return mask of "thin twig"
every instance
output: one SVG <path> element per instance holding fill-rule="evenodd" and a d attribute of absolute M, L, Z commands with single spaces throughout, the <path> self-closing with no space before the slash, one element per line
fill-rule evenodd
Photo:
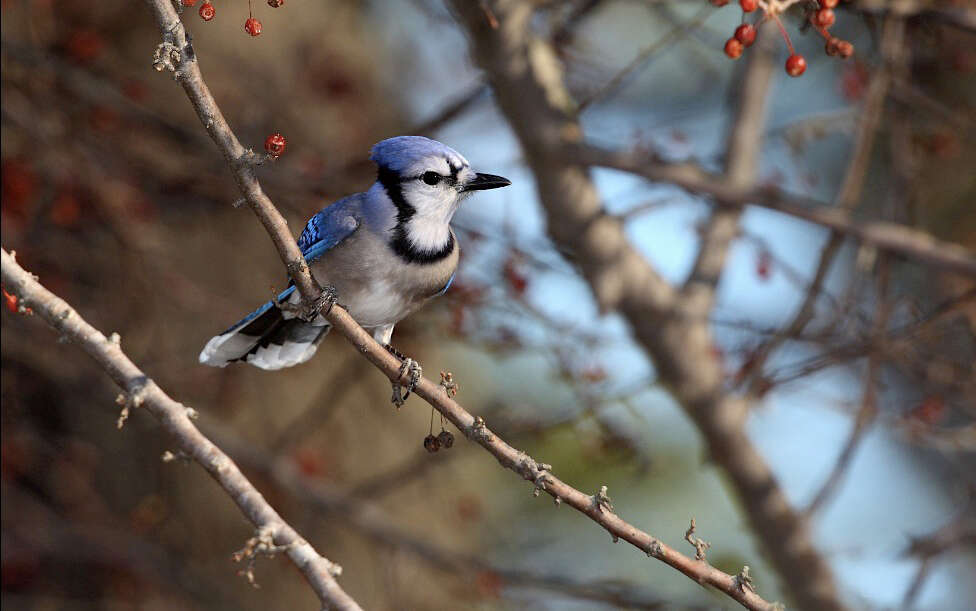
<path fill-rule="evenodd" d="M 580 511 L 605 528 L 616 538 L 626 540 L 641 550 L 680 571 L 697 582 L 715 587 L 750 609 L 769 609 L 772 605 L 753 592 L 739 587 L 737 578 L 713 567 L 702 565 L 594 503 L 594 496 L 585 494 L 553 476 L 546 465 L 511 447 L 489 430 L 482 419 L 473 416 L 443 392 L 443 386 L 421 377 L 413 392 L 429 403 L 471 439 L 486 449 L 504 466 L 532 483 L 537 490 L 543 490 L 559 501 Z M 248 161 L 249 156 L 228 125 L 202 78 L 196 56 L 189 47 L 183 26 L 168 0 L 146 0 L 157 19 L 165 44 L 169 43 L 179 54 L 172 63 L 173 74 L 186 92 L 200 119 L 227 160 L 245 198 L 270 235 L 304 302 L 310 306 L 319 302 L 321 288 L 313 278 L 283 218 L 261 188 Z M 392 381 L 401 380 L 401 361 L 379 344 L 338 305 L 324 314 L 334 329 L 341 334 Z M 484 19 L 483 13 L 473 4 L 479 22 Z"/>
<path fill-rule="evenodd" d="M 191 420 L 191 409 L 173 400 L 129 359 L 123 351 L 117 333 L 109 338 L 86 322 L 70 305 L 46 289 L 29 273 L 22 268 L 6 250 L 1 250 L 0 269 L 4 286 L 63 336 L 78 344 L 98 363 L 123 391 L 125 404 L 143 408 L 159 420 L 165 430 L 175 438 L 183 453 L 193 458 L 216 480 L 259 531 L 268 533 L 301 571 L 323 604 L 344 610 L 359 610 L 359 606 L 338 584 L 335 577 L 341 573 L 341 568 L 320 555 L 276 512 L 227 455 L 197 429 Z"/>
<path fill-rule="evenodd" d="M 892 303 L 887 296 L 890 272 L 890 265 L 886 257 L 882 257 L 878 267 L 876 295 L 877 301 L 874 326 L 872 333 L 874 347 L 869 354 L 862 401 L 849 436 L 830 473 L 805 510 L 806 515 L 815 515 L 836 492 L 857 450 L 878 413 L 877 402 L 879 369 L 886 351 L 884 342 Z"/>

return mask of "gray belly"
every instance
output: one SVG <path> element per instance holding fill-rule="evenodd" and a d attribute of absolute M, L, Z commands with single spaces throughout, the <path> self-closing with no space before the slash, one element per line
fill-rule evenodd
<path fill-rule="evenodd" d="M 456 269 L 458 260 L 457 246 L 452 254 L 441 261 L 430 265 L 407 264 L 397 257 L 381 238 L 361 228 L 309 266 L 319 284 L 335 286 L 339 303 L 346 307 L 355 320 L 364 327 L 371 328 L 394 324 L 418 309 L 429 299 L 441 291 Z"/>

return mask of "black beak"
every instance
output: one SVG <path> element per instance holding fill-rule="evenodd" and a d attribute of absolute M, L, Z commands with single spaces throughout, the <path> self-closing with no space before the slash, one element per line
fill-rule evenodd
<path fill-rule="evenodd" d="M 503 187 L 511 185 L 511 181 L 503 177 L 489 174 L 477 173 L 474 179 L 463 186 L 462 191 L 470 191 L 491 189 Z"/>

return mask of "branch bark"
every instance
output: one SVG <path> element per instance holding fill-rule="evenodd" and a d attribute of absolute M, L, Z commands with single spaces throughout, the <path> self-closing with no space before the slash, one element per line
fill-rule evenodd
<path fill-rule="evenodd" d="M 415 393 L 429 403 L 469 437 L 487 450 L 502 464 L 556 499 L 559 504 L 566 504 L 578 510 L 608 530 L 615 539 L 622 539 L 687 575 L 698 583 L 715 587 L 749 609 L 770 609 L 775 606 L 760 597 L 745 580 L 687 556 L 620 518 L 596 495 L 587 495 L 550 474 L 550 467 L 513 448 L 490 431 L 482 419 L 474 417 L 446 394 L 441 386 L 423 377 L 416 385 Z M 253 172 L 252 154 L 241 145 L 224 118 L 203 79 L 183 24 L 168 0 L 146 0 L 161 29 L 164 42 L 158 49 L 170 63 L 164 65 L 183 87 L 204 126 L 226 159 L 246 201 L 259 218 L 275 244 L 305 303 L 309 305 L 317 303 L 322 289 L 313 278 L 283 218 L 261 188 Z M 392 381 L 406 384 L 400 361 L 378 343 L 338 305 L 325 314 L 331 325 Z M 660 305 L 671 301 L 674 290 L 650 268 L 638 253 L 628 246 L 623 258 L 640 273 L 633 278 L 644 283 L 644 298 Z M 596 194 L 582 167 L 569 179 Z M 607 262 L 620 260 L 617 252 L 601 252 L 599 260 Z M 617 279 L 612 279 L 616 287 L 610 289 L 620 292 L 623 287 Z M 475 3 L 472 7 L 479 15 L 484 15 Z M 598 237 L 591 232 L 590 239 Z"/>
<path fill-rule="evenodd" d="M 929 233 L 896 223 L 878 221 L 858 222 L 852 218 L 850 211 L 829 206 L 818 200 L 790 193 L 771 185 L 762 185 L 749 188 L 736 187 L 721 177 L 707 172 L 695 163 L 663 163 L 646 153 L 607 150 L 596 146 L 576 143 L 567 143 L 560 153 L 568 163 L 611 168 L 642 176 L 653 182 L 672 183 L 690 192 L 713 197 L 719 205 L 740 208 L 753 205 L 773 210 L 820 225 L 864 243 L 942 270 L 976 276 L 976 255 L 968 249 L 958 244 L 937 239 Z"/>
<path fill-rule="evenodd" d="M 538 193 L 547 215 L 549 232 L 558 246 L 576 253 L 583 274 L 602 309 L 618 309 L 629 322 L 637 340 L 654 360 L 658 377 L 694 421 L 703 435 L 711 458 L 723 468 L 738 495 L 751 526 L 801 609 L 842 610 L 829 565 L 813 546 L 807 521 L 791 507 L 767 464 L 744 433 L 745 402 L 722 391 L 723 373 L 711 355 L 712 343 L 707 324 L 709 299 L 688 299 L 678 294 L 630 245 L 619 223 L 604 212 L 596 189 L 588 175 L 588 164 L 621 166 L 630 171 L 643 170 L 643 163 L 624 164 L 625 157 L 581 145 L 582 134 L 562 80 L 561 67 L 548 46 L 531 34 L 532 3 L 502 1 L 491 5 L 499 27 L 491 28 L 476 4 L 454 0 L 453 7 L 470 36 L 473 59 L 485 72 L 494 89 L 499 106 L 519 140 L 536 181 Z M 751 189 L 706 175 L 695 167 L 667 166 L 666 177 L 659 173 L 654 177 L 697 189 L 711 188 L 711 195 L 734 206 L 745 202 Z"/>
<path fill-rule="evenodd" d="M 86 322 L 70 305 L 46 289 L 16 262 L 5 249 L 0 256 L 0 275 L 7 290 L 16 296 L 22 305 L 30 308 L 63 336 L 76 343 L 91 356 L 124 392 L 124 400 L 128 406 L 143 407 L 161 423 L 164 429 L 174 437 L 182 451 L 199 463 L 222 487 L 258 531 L 270 533 L 276 545 L 286 547 L 285 552 L 302 573 L 324 606 L 341 610 L 360 610 L 359 606 L 336 582 L 335 577 L 341 573 L 341 568 L 320 555 L 275 511 L 226 454 L 198 430 L 190 418 L 190 409 L 171 398 L 131 361 L 122 350 L 117 334 L 109 338 Z"/>

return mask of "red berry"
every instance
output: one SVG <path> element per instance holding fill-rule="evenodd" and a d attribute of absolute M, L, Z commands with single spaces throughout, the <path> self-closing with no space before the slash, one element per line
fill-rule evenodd
<path fill-rule="evenodd" d="M 273 8 L 277 8 L 283 5 L 285 0 L 267 0 L 268 5 L 272 7 Z"/>
<path fill-rule="evenodd" d="M 755 42 L 756 36 L 756 30 L 754 26 L 750 24 L 741 24 L 735 31 L 734 37 L 746 47 L 750 46 Z"/>
<path fill-rule="evenodd" d="M 244 29 L 247 33 L 253 37 L 255 37 L 261 34 L 262 28 L 260 21 L 250 16 L 245 22 Z"/>
<path fill-rule="evenodd" d="M 18 313 L 18 298 L 14 295 L 4 290 L 2 291 L 6 307 L 10 312 L 14 313 Z"/>
<path fill-rule="evenodd" d="M 845 59 L 849 57 L 853 54 L 854 50 L 853 44 L 849 42 L 844 40 L 840 40 L 837 44 L 837 52 L 840 57 Z"/>
<path fill-rule="evenodd" d="M 838 3 L 838 0 L 820 0 L 821 7 L 828 8 L 832 9 L 836 7 Z"/>
<path fill-rule="evenodd" d="M 744 48 L 742 43 L 734 37 L 727 40 L 724 47 L 725 54 L 732 59 L 736 59 L 740 57 Z"/>
<path fill-rule="evenodd" d="M 813 22 L 820 27 L 827 28 L 831 27 L 835 22 L 836 17 L 834 11 L 829 8 L 820 8 L 813 16 Z"/>
<path fill-rule="evenodd" d="M 266 152 L 273 157 L 277 158 L 285 151 L 286 145 L 286 139 L 281 134 L 277 132 L 267 137 L 264 144 Z"/>
<path fill-rule="evenodd" d="M 758 0 L 739 0 L 740 5 L 743 11 L 747 13 L 755 11 L 758 7 Z"/>
<path fill-rule="evenodd" d="M 835 56 L 839 54 L 838 45 L 841 41 L 841 40 L 835 37 L 831 37 L 825 45 L 825 53 L 830 56 Z"/>
<path fill-rule="evenodd" d="M 806 63 L 805 58 L 801 55 L 793 53 L 787 60 L 785 66 L 786 72 L 793 77 L 797 77 L 803 74 L 806 69 Z"/>
<path fill-rule="evenodd" d="M 181 2 L 183 6 L 190 7 L 194 7 L 197 2 L 197 0 L 182 0 Z"/>
<path fill-rule="evenodd" d="M 205 21 L 209 21 L 213 19 L 215 15 L 215 9 L 212 3 L 206 2 L 199 8 L 199 14 L 201 18 Z"/>

